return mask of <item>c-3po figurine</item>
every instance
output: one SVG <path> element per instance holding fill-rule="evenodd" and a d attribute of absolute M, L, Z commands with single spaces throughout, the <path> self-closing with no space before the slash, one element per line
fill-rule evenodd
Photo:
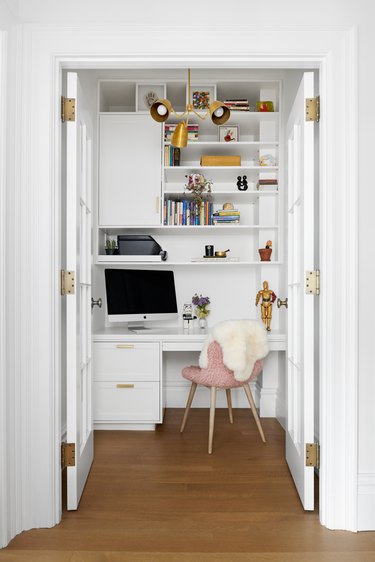
<path fill-rule="evenodd" d="M 266 329 L 269 333 L 271 330 L 272 308 L 272 303 L 276 300 L 277 296 L 273 291 L 269 289 L 268 282 L 264 280 L 263 285 L 263 290 L 258 291 L 255 304 L 257 306 L 261 298 L 262 299 L 261 306 L 261 316 L 262 320 L 266 327 Z"/>

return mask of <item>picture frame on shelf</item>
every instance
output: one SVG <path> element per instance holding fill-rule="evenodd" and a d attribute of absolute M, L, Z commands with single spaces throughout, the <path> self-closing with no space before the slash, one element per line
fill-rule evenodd
<path fill-rule="evenodd" d="M 200 84 L 194 84 L 190 86 L 190 97 L 191 103 L 194 109 L 198 111 L 206 111 L 211 103 L 216 99 L 216 85 L 212 84 L 208 85 Z M 188 103 L 189 96 L 187 96 L 187 101 Z"/>
<path fill-rule="evenodd" d="M 136 112 L 149 112 L 152 105 L 158 99 L 166 99 L 166 83 L 155 83 L 151 84 L 141 83 L 136 83 Z"/>
<path fill-rule="evenodd" d="M 238 142 L 240 138 L 240 129 L 238 125 L 221 125 L 223 126 L 218 126 L 218 139 L 220 142 L 224 142 L 228 143 L 233 142 Z"/>

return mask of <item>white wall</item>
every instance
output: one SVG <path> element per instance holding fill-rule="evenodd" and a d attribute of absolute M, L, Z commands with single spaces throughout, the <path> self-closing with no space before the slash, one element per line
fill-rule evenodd
<path fill-rule="evenodd" d="M 338 26 L 358 26 L 359 36 L 359 232 L 359 292 L 361 296 L 359 314 L 359 437 L 360 513 L 371 510 L 371 503 L 362 504 L 361 486 L 371 491 L 365 498 L 375 498 L 375 421 L 373 403 L 375 392 L 375 350 L 372 320 L 375 310 L 375 301 L 370 297 L 375 281 L 375 267 L 371 255 L 374 227 L 373 212 L 375 200 L 371 163 L 373 159 L 373 134 L 375 122 L 375 114 L 372 110 L 372 100 L 375 83 L 375 73 L 371 72 L 375 47 L 372 18 L 368 16 L 374 12 L 372 0 L 360 0 L 353 2 L 334 0 L 329 1 L 316 0 L 313 11 L 309 13 L 309 25 Z M 186 16 L 185 6 L 168 1 L 162 3 L 162 15 L 155 18 L 155 2 L 141 0 L 129 9 L 129 4 L 118 0 L 108 0 L 104 3 L 98 0 L 82 0 L 78 3 L 72 0 L 61 4 L 54 0 L 19 0 L 19 15 L 23 21 L 34 22 L 101 22 L 109 21 L 131 25 L 138 23 L 152 27 L 158 19 L 165 24 L 183 24 L 196 30 L 199 17 L 201 37 L 205 37 L 205 24 L 212 26 L 212 11 L 201 10 L 199 15 Z M 297 25 L 306 26 L 306 5 L 297 0 L 286 0 L 282 4 L 276 0 L 269 0 L 265 9 L 254 3 L 238 0 L 235 11 L 228 10 L 228 2 L 216 2 L 214 25 L 250 25 L 254 26 L 267 24 L 277 26 L 284 24 L 286 29 Z M 20 84 L 12 81 L 18 67 L 9 70 L 14 99 L 12 119 L 17 119 L 17 96 Z M 0 2 L 0 17 L 8 18 L 11 13 L 5 4 L 16 6 L 17 4 Z M 20 58 L 13 61 L 22 64 L 24 49 L 21 41 L 17 52 Z M 28 28 L 18 28 L 18 34 L 21 40 L 26 36 Z M 66 36 L 66 47 L 70 43 L 74 28 Z M 145 44 L 140 37 L 139 50 L 145 52 Z M 29 366 L 21 364 L 16 368 L 27 372 Z M 366 521 L 360 519 L 358 528 L 366 528 Z M 36 280 L 25 297 L 32 298 L 32 293 Z M 223 47 L 222 54 L 226 55 L 227 49 L 223 34 Z M 17 528 L 27 528 L 28 521 L 23 521 Z M 186 43 L 186 52 L 188 56 L 193 46 Z M 22 232 L 20 232 L 17 247 L 21 248 Z M 358 295 L 347 295 L 347 299 L 358 299 Z M 29 337 L 25 331 L 15 337 Z M 41 349 L 40 342 L 36 341 L 36 352 Z M 12 209 L 17 213 L 17 201 Z M 27 188 L 27 178 L 23 178 L 24 184 Z M 23 77 L 28 75 L 23 68 Z M 260 40 L 259 51 L 263 48 Z M 159 42 L 154 42 L 154 50 Z M 12 190 L 12 180 L 8 184 Z M 345 308 L 345 301 L 340 305 Z"/>

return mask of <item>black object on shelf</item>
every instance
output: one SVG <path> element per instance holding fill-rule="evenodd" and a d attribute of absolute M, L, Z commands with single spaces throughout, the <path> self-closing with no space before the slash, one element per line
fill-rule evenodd
<path fill-rule="evenodd" d="M 118 251 L 119 255 L 161 255 L 161 258 L 164 262 L 167 258 L 167 252 L 161 248 L 161 247 L 151 235 L 140 235 L 132 234 L 130 235 L 118 235 Z"/>

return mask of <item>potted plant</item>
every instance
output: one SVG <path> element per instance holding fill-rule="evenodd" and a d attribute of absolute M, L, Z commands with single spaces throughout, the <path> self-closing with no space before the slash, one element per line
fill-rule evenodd
<path fill-rule="evenodd" d="M 192 302 L 195 306 L 196 314 L 199 320 L 199 327 L 203 329 L 207 329 L 207 317 L 210 311 L 207 308 L 210 303 L 209 297 L 204 297 L 196 293 L 192 298 Z"/>
<path fill-rule="evenodd" d="M 106 242 L 105 249 L 106 255 L 112 255 L 116 254 L 118 249 L 116 240 L 114 239 L 107 239 Z"/>
<path fill-rule="evenodd" d="M 262 248 L 258 249 L 261 261 L 270 261 L 271 256 L 272 252 L 272 241 L 270 240 L 269 239 L 266 243 L 266 244 L 265 248 Z"/>

